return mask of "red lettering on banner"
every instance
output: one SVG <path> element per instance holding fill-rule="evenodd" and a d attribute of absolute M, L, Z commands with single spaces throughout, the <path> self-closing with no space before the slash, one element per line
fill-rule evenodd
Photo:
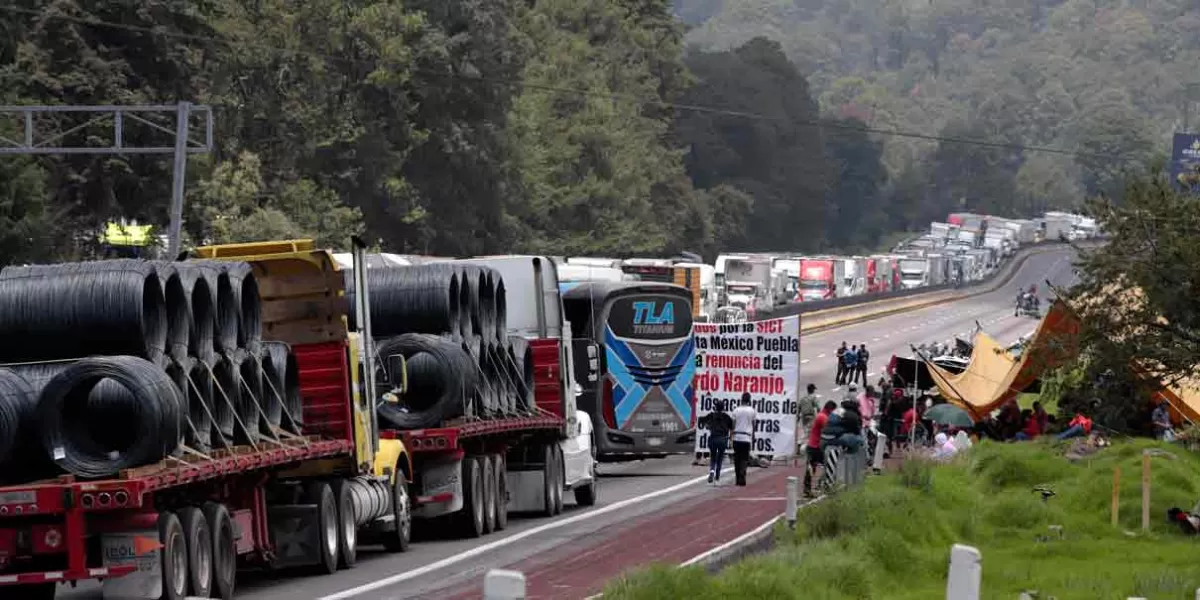
<path fill-rule="evenodd" d="M 783 333 L 783 320 L 779 319 L 774 319 L 772 320 L 760 321 L 756 323 L 756 332 L 760 334 Z"/>
<path fill-rule="evenodd" d="M 783 378 L 776 375 L 742 375 L 725 371 L 723 375 L 723 391 L 736 393 L 747 392 L 754 394 L 776 395 L 785 393 L 785 382 Z"/>

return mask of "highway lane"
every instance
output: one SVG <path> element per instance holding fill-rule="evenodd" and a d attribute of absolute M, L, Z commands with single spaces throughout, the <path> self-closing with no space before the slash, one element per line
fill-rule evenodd
<path fill-rule="evenodd" d="M 721 491 L 702 484 L 703 468 L 690 466 L 690 457 L 676 457 L 602 466 L 600 500 L 594 508 L 577 507 L 568 493 L 564 514 L 554 519 L 513 517 L 506 531 L 475 540 L 429 539 L 415 542 L 408 553 L 389 554 L 369 548 L 361 549 L 357 567 L 329 576 L 306 576 L 302 573 L 240 573 L 237 597 L 249 600 L 293 600 L 307 598 L 343 598 L 382 599 L 435 597 L 437 592 L 480 578 L 488 570 L 554 551 L 563 544 L 574 544 L 644 514 L 669 508 Z M 1063 286 L 1073 282 L 1069 251 L 1063 250 L 1030 257 L 1007 286 L 995 292 L 951 303 L 808 335 L 802 341 L 802 382 L 815 382 L 824 395 L 837 397 L 840 390 L 834 383 L 833 353 L 840 342 L 866 343 L 872 353 L 871 380 L 875 380 L 893 353 L 907 354 L 909 343 L 950 339 L 956 334 L 970 334 L 978 320 L 986 331 L 1006 343 L 1035 329 L 1036 320 L 1012 316 L 1016 290 L 1036 282 L 1042 292 L 1045 278 Z M 91 583 L 69 593 L 62 589 L 59 597 L 99 599 L 98 586 Z"/>

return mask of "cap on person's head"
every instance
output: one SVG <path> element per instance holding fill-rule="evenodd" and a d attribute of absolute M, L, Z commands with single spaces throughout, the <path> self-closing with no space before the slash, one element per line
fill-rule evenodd
<path fill-rule="evenodd" d="M 751 400 L 751 394 L 748 392 L 743 392 L 741 399 L 741 403 L 744 405 L 750 404 Z"/>
<path fill-rule="evenodd" d="M 825 401 L 824 409 L 831 412 L 837 409 L 838 406 L 837 403 L 832 400 Z"/>
<path fill-rule="evenodd" d="M 816 385 L 811 383 L 807 385 L 807 390 L 810 394 L 816 392 Z"/>

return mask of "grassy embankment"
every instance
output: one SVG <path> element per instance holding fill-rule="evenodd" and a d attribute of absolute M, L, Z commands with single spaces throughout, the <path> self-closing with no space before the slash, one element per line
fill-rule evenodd
<path fill-rule="evenodd" d="M 1046 443 L 983 444 L 944 466 L 910 460 L 901 471 L 868 480 L 866 484 L 802 510 L 794 534 L 780 525 L 778 548 L 769 554 L 748 559 L 712 577 L 697 569 L 653 567 L 610 585 L 603 595 L 606 600 L 781 598 L 926 599 L 944 597 L 949 550 L 953 543 L 967 543 L 982 550 L 983 598 L 1015 598 L 1024 590 L 1038 590 L 1037 597 L 1063 600 L 1109 598 L 1193 598 L 1200 581 L 1200 540 L 1184 537 L 1164 520 L 1167 508 L 1177 506 L 1189 511 L 1200 497 L 1200 457 L 1180 447 L 1167 447 L 1177 458 L 1154 457 L 1150 534 L 1140 535 L 1141 449 L 1154 446 L 1153 442 L 1127 442 L 1074 463 L 1063 457 L 1063 448 Z M 1109 525 L 1113 467 L 1121 467 L 1120 525 Z M 1058 494 L 1044 503 L 1032 487 L 1045 485 Z M 1062 525 L 1063 539 L 1051 535 L 1050 525 Z"/>

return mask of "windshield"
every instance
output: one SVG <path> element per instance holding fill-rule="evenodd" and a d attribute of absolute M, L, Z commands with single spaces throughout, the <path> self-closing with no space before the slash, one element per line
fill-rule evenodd
<path fill-rule="evenodd" d="M 729 294 L 736 294 L 753 295 L 755 292 L 755 288 L 751 286 L 732 286 L 726 289 Z"/>
<path fill-rule="evenodd" d="M 801 289 L 816 290 L 823 290 L 828 288 L 829 286 L 828 282 L 823 280 L 815 280 L 808 279 L 799 281 Z"/>

